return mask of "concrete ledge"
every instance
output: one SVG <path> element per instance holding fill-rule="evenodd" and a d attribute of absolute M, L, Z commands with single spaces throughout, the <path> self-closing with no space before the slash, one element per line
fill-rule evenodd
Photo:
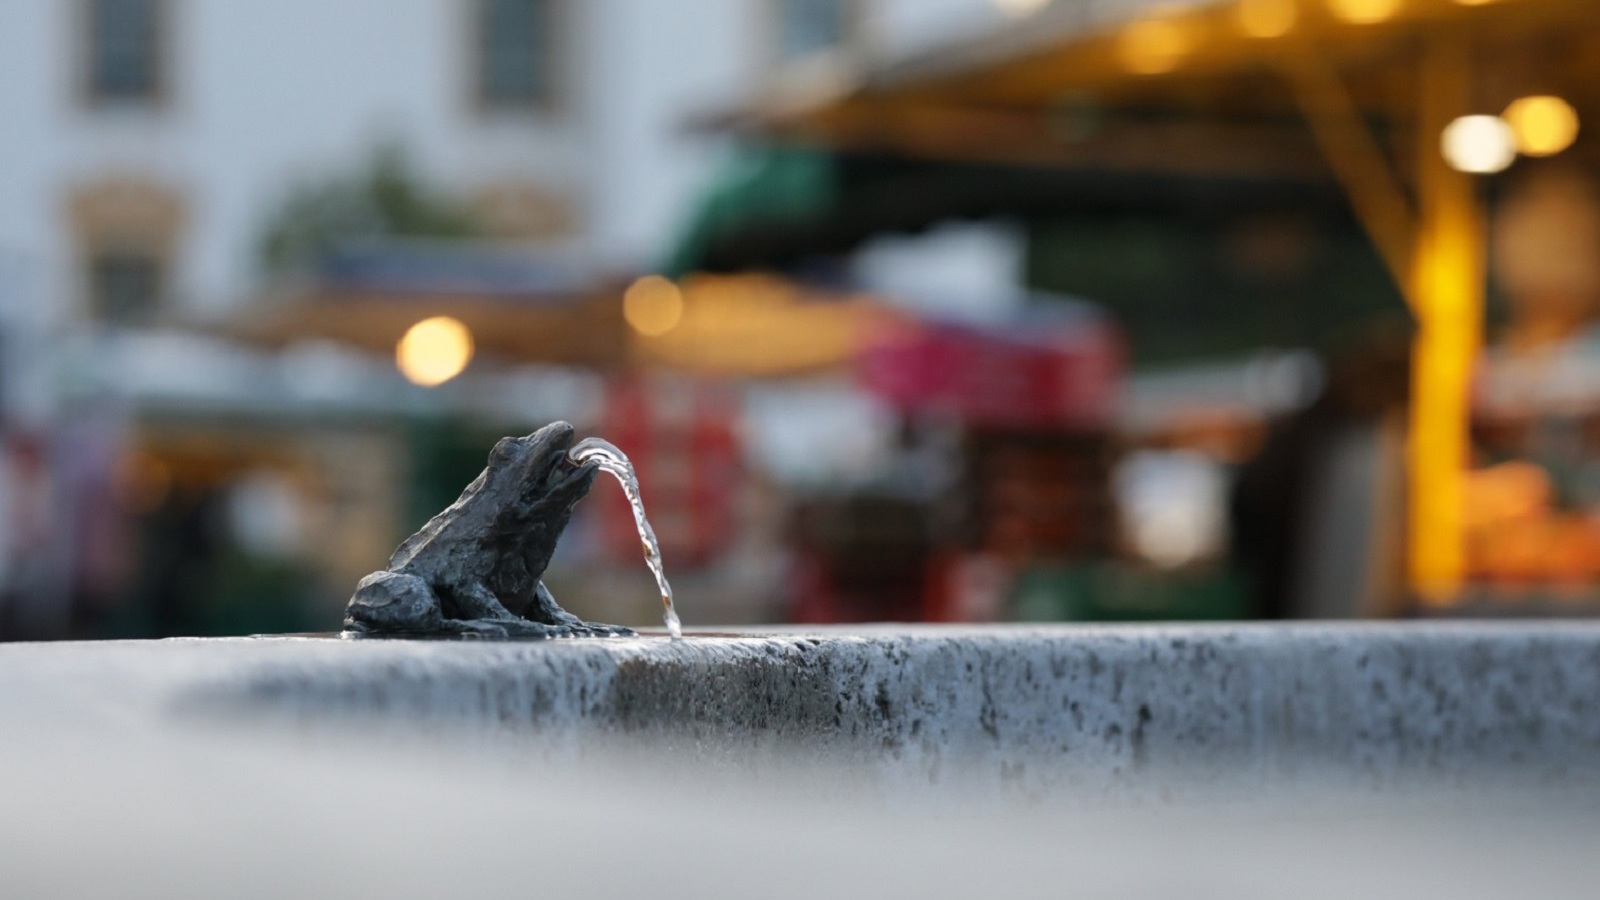
<path fill-rule="evenodd" d="M 1600 625 L 1534 624 L 1109 628 L 922 628 L 544 644 L 447 644 L 287 638 L 0 646 L 0 793 L 12 814 L 0 820 L 0 866 L 9 897 L 446 896 L 722 897 L 921 897 L 1021 896 L 1414 898 L 1420 895 L 1592 897 L 1600 866 L 1594 851 L 1600 740 Z"/>
<path fill-rule="evenodd" d="M 755 759 L 771 754 L 823 754 L 894 775 L 936 780 L 957 774 L 1043 786 L 1106 784 L 1168 771 L 1273 782 L 1331 771 L 1381 781 L 1418 774 L 1518 776 L 1547 782 L 1600 778 L 1600 623 L 1552 622 L 1128 627 L 904 627 L 691 638 L 494 644 L 274 638 L 0 646 L 0 694 L 10 717 L 170 716 L 290 719 L 303 729 L 354 723 L 435 734 L 531 736 L 548 746 L 573 752 L 605 742 L 651 740 L 703 757 Z"/>

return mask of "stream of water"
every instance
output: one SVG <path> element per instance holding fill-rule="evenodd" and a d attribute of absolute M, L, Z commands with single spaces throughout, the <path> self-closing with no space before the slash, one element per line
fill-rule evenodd
<path fill-rule="evenodd" d="M 595 461 L 598 467 L 614 476 L 621 486 L 632 510 L 641 541 L 646 562 L 654 576 L 660 590 L 664 609 L 664 621 L 673 639 L 681 638 L 681 624 L 674 607 L 672 591 L 665 576 L 657 538 L 646 516 L 636 473 L 629 459 L 615 446 L 600 438 L 590 437 L 579 442 L 570 449 L 568 455 L 575 462 Z"/>

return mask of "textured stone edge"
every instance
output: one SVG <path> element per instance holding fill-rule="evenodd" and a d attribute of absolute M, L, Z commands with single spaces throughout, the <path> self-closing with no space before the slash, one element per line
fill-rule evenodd
<path fill-rule="evenodd" d="M 1423 772 L 1451 778 L 1511 772 L 1544 780 L 1594 779 L 1600 760 L 1600 626 L 1584 623 L 1246 626 L 895 628 L 666 641 L 658 638 L 503 644 L 273 639 L 60 646 L 57 667 L 92 666 L 120 656 L 130 677 L 123 690 L 162 698 L 166 708 L 186 715 L 289 719 L 308 730 L 345 722 L 435 734 L 508 736 L 575 751 L 605 743 L 650 744 L 695 758 L 740 761 L 817 755 L 931 780 L 958 773 L 1033 783 L 1102 783 L 1170 771 L 1251 781 L 1291 779 L 1332 770 L 1381 783 Z M 164 681 L 139 690 L 137 671 L 165 670 Z M 0 672 L 14 665 L 18 654 L 0 650 Z"/>

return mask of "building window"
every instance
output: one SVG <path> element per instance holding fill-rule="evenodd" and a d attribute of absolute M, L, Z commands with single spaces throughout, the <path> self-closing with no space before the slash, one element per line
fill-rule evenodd
<path fill-rule="evenodd" d="M 135 176 L 121 176 L 79 186 L 69 197 L 68 214 L 76 239 L 81 269 L 82 313 L 97 320 L 121 324 L 136 324 L 154 317 L 163 310 L 170 293 L 174 260 L 186 215 L 182 196 L 164 185 Z"/>
<path fill-rule="evenodd" d="M 477 0 L 479 43 L 477 86 L 479 101 L 487 109 L 518 110 L 534 109 L 547 105 L 552 97 L 552 0 Z"/>
<path fill-rule="evenodd" d="M 90 258 L 88 271 L 91 308 L 95 317 L 101 321 L 124 324 L 144 321 L 153 317 L 160 307 L 164 280 L 161 260 L 154 254 L 131 251 L 99 251 Z"/>
<path fill-rule="evenodd" d="M 90 99 L 97 102 L 153 102 L 159 97 L 162 77 L 161 9 L 163 0 L 87 0 L 87 85 Z"/>
<path fill-rule="evenodd" d="M 850 35 L 851 13 L 849 0 L 778 0 L 778 43 L 781 56 L 786 59 L 802 57 L 831 49 L 846 43 Z"/>

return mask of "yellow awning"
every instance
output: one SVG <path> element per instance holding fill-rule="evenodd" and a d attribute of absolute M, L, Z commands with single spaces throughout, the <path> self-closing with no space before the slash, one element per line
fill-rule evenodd
<path fill-rule="evenodd" d="M 999 161 L 1212 171 L 1250 169 L 1259 157 L 1235 158 L 1230 152 L 1290 129 L 1268 127 L 1272 118 L 1300 110 L 1292 82 L 1282 76 L 1314 59 L 1340 73 L 1355 103 L 1392 124 L 1416 121 L 1416 67 L 1423 38 L 1448 32 L 1472 43 L 1483 69 L 1497 74 L 1480 92 L 1485 112 L 1498 112 L 1522 91 L 1558 82 L 1580 109 L 1600 102 L 1600 5 L 1591 0 L 1491 0 L 1474 4 L 1460 0 L 1224 0 L 1183 6 L 1160 5 L 1135 17 L 1086 22 L 1080 4 L 1057 3 L 1037 16 L 996 33 L 887 63 L 863 63 L 823 80 L 779 81 L 740 111 L 720 117 L 720 124 L 847 147 Z M 1182 145 L 1174 145 L 1172 121 L 1093 121 L 1094 115 L 1120 111 L 1195 113 L 1264 125 L 1182 130 Z M 1286 31 L 1266 38 L 1251 35 L 1251 11 L 1265 7 L 1293 9 Z M 1148 152 L 1129 145 L 1129 137 L 1153 140 Z M 1336 11 L 1378 17 L 1372 21 L 1343 19 Z M 1297 163 L 1290 152 L 1279 164 L 1293 168 Z"/>
<path fill-rule="evenodd" d="M 558 298 L 528 298 L 364 290 L 314 290 L 304 293 L 267 297 L 213 330 L 229 337 L 271 347 L 309 339 L 334 341 L 381 354 L 390 354 L 409 327 L 424 319 L 445 314 L 466 324 L 479 352 L 515 361 L 605 367 L 620 366 L 626 359 L 626 334 L 618 290 Z"/>
<path fill-rule="evenodd" d="M 661 365 L 704 374 L 763 377 L 805 374 L 850 365 L 873 332 L 900 315 L 865 295 L 839 295 L 804 287 L 776 276 L 758 275 L 721 276 L 697 275 L 682 280 L 682 317 L 665 333 L 652 336 L 632 334 L 629 356 L 638 364 Z"/>

